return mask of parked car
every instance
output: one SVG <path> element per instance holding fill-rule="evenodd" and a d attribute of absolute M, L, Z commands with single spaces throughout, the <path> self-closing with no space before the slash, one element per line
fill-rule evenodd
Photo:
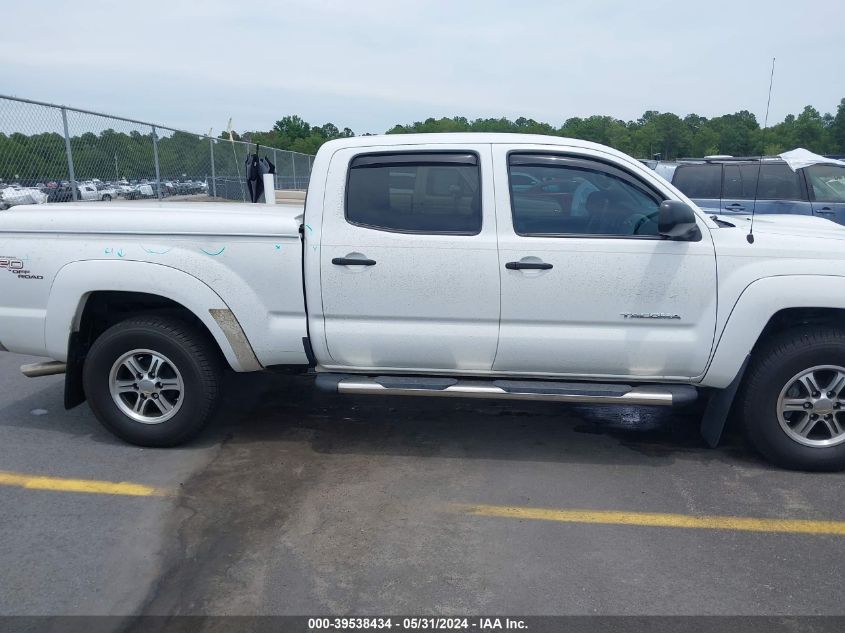
<path fill-rule="evenodd" d="M 527 173 L 519 172 L 511 173 L 511 186 L 514 191 L 526 191 L 542 183 L 536 178 Z"/>
<path fill-rule="evenodd" d="M 79 184 L 78 187 L 79 199 L 85 201 L 90 201 L 95 200 L 108 202 L 116 197 L 116 193 L 110 189 L 98 189 L 97 185 L 93 184 Z"/>
<path fill-rule="evenodd" d="M 784 214 L 813 215 L 845 224 L 845 166 L 830 164 L 816 164 L 793 171 L 783 160 L 777 158 L 757 159 L 716 158 L 658 163 L 654 170 L 677 187 L 707 212 L 750 214 L 753 208 L 759 214 L 779 213 Z M 754 205 L 755 192 L 758 199 Z"/>
<path fill-rule="evenodd" d="M 32 187 L 8 186 L 0 190 L 0 197 L 6 207 L 25 205 L 42 204 L 47 202 L 47 195 L 39 189 Z"/>
<path fill-rule="evenodd" d="M 110 199 L 106 201 L 119 197 L 120 192 L 114 185 L 101 183 L 97 185 L 97 189 L 101 196 L 101 199 L 105 199 L 106 195 Z"/>
<path fill-rule="evenodd" d="M 127 184 L 116 182 L 118 183 L 107 183 L 98 187 L 101 189 L 111 189 L 116 197 L 118 196 L 122 196 L 128 192 L 133 188 Z"/>
<path fill-rule="evenodd" d="M 48 188 L 44 190 L 47 196 L 47 202 L 53 203 L 56 202 L 70 202 L 74 200 L 72 187 L 66 186 L 56 186 L 58 187 Z"/>
<path fill-rule="evenodd" d="M 173 193 L 176 195 L 194 195 L 202 192 L 201 186 L 197 183 L 193 181 L 177 181 L 172 184 Z"/>
<path fill-rule="evenodd" d="M 151 208 L 139 215 L 108 204 L 75 205 L 60 212 L 47 207 L 0 213 L 0 236 L 10 274 L 0 274 L 0 345 L 9 351 L 56 359 L 24 369 L 29 376 L 65 372 L 66 406 L 87 400 L 99 421 L 124 440 L 149 447 L 181 444 L 199 432 L 221 398 L 221 365 L 244 373 L 271 368 L 315 372 L 318 389 L 343 394 L 482 398 L 629 405 L 681 406 L 703 397 L 710 401 L 700 428 L 714 446 L 732 409 L 753 447 L 775 463 L 795 469 L 845 469 L 845 228 L 811 216 L 760 216 L 750 242 L 745 217 L 705 214 L 643 164 L 615 150 L 584 141 L 531 135 L 431 134 L 337 139 L 323 145 L 315 159 L 305 207 L 192 202 Z M 527 174 L 542 184 L 523 191 L 510 186 L 513 174 Z M 834 190 L 840 180 L 824 170 L 819 177 Z M 393 173 L 402 173 L 401 192 L 394 191 Z"/>
<path fill-rule="evenodd" d="M 141 191 L 141 195 L 138 197 L 159 197 L 164 198 L 173 195 L 173 189 L 163 182 L 159 183 L 153 182 L 145 183 L 138 186 Z M 158 193 L 160 190 L 160 197 Z"/>
<path fill-rule="evenodd" d="M 129 191 L 124 194 L 124 197 L 131 200 L 156 197 L 155 189 L 149 184 L 139 184 L 131 187 Z"/>

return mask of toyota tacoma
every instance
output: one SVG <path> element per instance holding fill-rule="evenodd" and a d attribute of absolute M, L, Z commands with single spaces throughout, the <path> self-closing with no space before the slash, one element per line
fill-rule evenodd
<path fill-rule="evenodd" d="M 805 216 L 724 217 L 705 214 L 681 192 L 640 162 L 608 147 L 572 139 L 526 135 L 444 134 L 349 138 L 326 142 L 315 158 L 305 206 L 141 202 L 130 206 L 79 203 L 56 210 L 48 206 L 0 212 L 0 350 L 50 358 L 22 369 L 29 376 L 65 372 L 65 406 L 87 402 L 100 422 L 125 441 L 149 447 L 183 443 L 199 432 L 221 398 L 221 371 L 253 372 L 273 368 L 316 373 L 316 388 L 340 393 L 665 406 L 704 402 L 701 429 L 706 441 L 715 446 L 729 417 L 738 421 L 753 449 L 780 466 L 810 470 L 845 469 L 845 229 L 827 220 Z"/>

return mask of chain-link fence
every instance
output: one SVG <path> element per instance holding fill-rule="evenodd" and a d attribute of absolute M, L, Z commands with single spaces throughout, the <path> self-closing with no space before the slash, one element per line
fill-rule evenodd
<path fill-rule="evenodd" d="M 245 173 L 245 158 L 255 151 L 255 144 L 220 139 L 149 123 L 56 105 L 0 95 L 0 205 L 91 200 L 162 198 L 173 196 L 194 197 L 203 196 L 248 201 Z M 310 175 L 313 156 L 261 145 L 260 153 L 276 165 L 275 189 L 306 189 Z"/>

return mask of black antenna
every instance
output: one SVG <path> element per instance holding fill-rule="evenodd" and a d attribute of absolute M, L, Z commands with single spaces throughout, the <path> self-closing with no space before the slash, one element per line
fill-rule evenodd
<path fill-rule="evenodd" d="M 754 200 L 753 201 L 750 228 L 747 238 L 748 244 L 753 244 L 755 240 L 753 233 L 753 226 L 756 209 L 761 173 L 762 164 L 765 151 L 765 135 L 767 127 L 771 98 L 775 65 L 776 58 L 773 57 L 772 64 L 766 111 L 763 129 L 761 135 L 761 142 L 762 146 L 758 166 L 758 171 L 755 186 Z"/>

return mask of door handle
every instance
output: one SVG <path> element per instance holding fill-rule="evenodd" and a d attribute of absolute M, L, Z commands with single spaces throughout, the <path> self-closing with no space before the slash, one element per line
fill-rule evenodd
<path fill-rule="evenodd" d="M 512 262 L 507 262 L 505 265 L 506 269 L 511 270 L 546 270 L 554 268 L 552 264 L 543 262 L 527 262 L 516 261 Z"/>
<path fill-rule="evenodd" d="M 363 259 L 343 257 L 332 258 L 332 264 L 336 265 L 345 266 L 372 266 L 376 264 L 376 261 L 371 259 Z"/>
<path fill-rule="evenodd" d="M 816 211 L 817 214 L 829 215 L 833 215 L 836 213 L 829 207 L 823 207 L 823 208 Z"/>
<path fill-rule="evenodd" d="M 742 205 L 738 203 L 732 203 L 734 204 L 727 205 L 726 208 L 733 210 L 740 211 L 745 209 L 746 208 Z"/>

